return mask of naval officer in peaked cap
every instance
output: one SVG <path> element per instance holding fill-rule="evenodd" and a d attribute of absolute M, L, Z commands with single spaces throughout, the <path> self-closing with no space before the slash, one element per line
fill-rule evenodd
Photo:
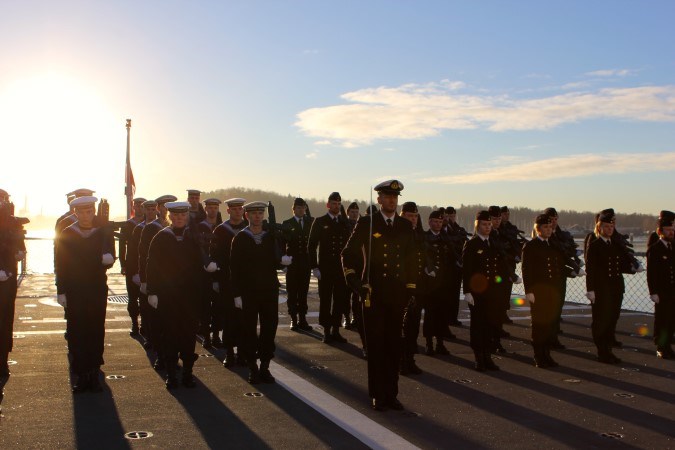
<path fill-rule="evenodd" d="M 415 297 L 417 275 L 417 255 L 415 250 L 413 228 L 410 221 L 396 214 L 399 196 L 404 186 L 399 180 L 388 180 L 377 185 L 374 189 L 378 193 L 377 201 L 382 210 L 359 220 L 342 254 L 342 260 L 345 277 L 352 290 L 359 293 L 362 299 L 363 316 L 368 355 L 368 388 L 372 408 L 379 411 L 389 408 L 401 411 L 403 406 L 397 398 L 398 392 L 399 363 L 402 349 L 402 324 L 405 306 Z M 363 275 L 356 270 L 366 267 Z"/>

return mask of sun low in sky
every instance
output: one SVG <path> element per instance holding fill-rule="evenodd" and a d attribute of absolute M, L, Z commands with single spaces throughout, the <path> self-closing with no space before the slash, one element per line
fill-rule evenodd
<path fill-rule="evenodd" d="M 246 1 L 51 2 L 52 1 L 3 2 L 0 11 L 0 67 L 0 113 L 1 185 L 21 208 L 26 198 L 31 214 L 60 215 L 65 208 L 65 193 L 76 188 L 89 187 L 111 202 L 113 215 L 124 215 L 125 119 L 132 118 L 131 159 L 139 196 L 153 198 L 169 192 L 182 198 L 189 187 L 205 190 L 241 186 L 318 199 L 338 190 L 346 198 L 369 199 L 372 184 L 393 177 L 405 182 L 404 199 L 428 205 L 488 204 L 597 211 L 608 206 L 624 213 L 673 209 L 667 193 L 675 174 L 675 40 L 675 3 L 668 1 L 638 2 L 450 2 L 444 1 L 298 2 Z"/>

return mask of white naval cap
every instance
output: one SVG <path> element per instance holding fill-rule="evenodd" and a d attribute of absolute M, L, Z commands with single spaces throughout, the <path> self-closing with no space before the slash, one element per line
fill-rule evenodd
<path fill-rule="evenodd" d="M 231 198 L 224 201 L 229 207 L 237 206 L 241 206 L 245 204 L 246 200 L 243 198 Z"/>
<path fill-rule="evenodd" d="M 98 200 L 98 198 L 93 196 L 83 196 L 73 199 L 69 204 L 70 206 L 74 208 L 80 208 L 89 206 L 93 206 Z"/>
<path fill-rule="evenodd" d="M 248 203 L 244 205 L 244 209 L 246 212 L 255 211 L 264 211 L 267 207 L 268 206 L 267 202 L 259 201 L 254 201 Z"/>
<path fill-rule="evenodd" d="M 190 205 L 188 202 L 178 201 L 174 201 L 172 202 L 168 202 L 164 205 L 168 210 L 168 211 L 176 213 L 184 213 L 189 211 Z"/>

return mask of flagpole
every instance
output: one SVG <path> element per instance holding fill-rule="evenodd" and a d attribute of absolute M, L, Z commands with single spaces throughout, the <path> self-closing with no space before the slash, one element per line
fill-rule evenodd
<path fill-rule="evenodd" d="M 127 140 L 126 155 L 125 178 L 125 192 L 127 208 L 126 214 L 128 220 L 131 216 L 132 192 L 130 167 L 130 139 L 131 119 L 126 119 Z"/>

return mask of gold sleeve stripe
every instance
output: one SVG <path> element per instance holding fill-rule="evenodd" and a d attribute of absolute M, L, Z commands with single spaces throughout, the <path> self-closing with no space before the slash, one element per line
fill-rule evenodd
<path fill-rule="evenodd" d="M 411 288 L 416 289 L 416 284 L 414 283 L 408 283 L 407 285 L 406 283 L 406 288 Z"/>
<path fill-rule="evenodd" d="M 345 269 L 344 271 L 344 275 L 346 276 L 351 274 L 355 274 L 355 270 L 353 269 Z"/>

